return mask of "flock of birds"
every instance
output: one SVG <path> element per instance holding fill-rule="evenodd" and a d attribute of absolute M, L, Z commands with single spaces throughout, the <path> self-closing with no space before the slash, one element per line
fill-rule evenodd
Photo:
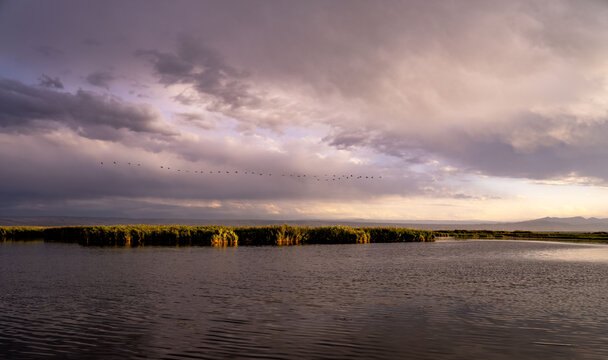
<path fill-rule="evenodd" d="M 305 179 L 310 179 L 314 181 L 325 181 L 360 180 L 378 180 L 382 179 L 382 176 L 346 174 L 334 174 L 314 175 L 298 173 L 282 173 L 273 175 L 286 178 Z M 266 172 L 247 170 L 231 170 L 199 170 L 179 169 L 165 165 L 160 165 L 159 169 L 166 171 L 172 171 L 178 173 L 188 173 L 200 175 L 214 175 L 235 176 L 244 175 L 265 176 L 270 177 L 274 174 L 270 172 Z M 101 161 L 99 166 L 122 166 L 118 161 L 113 161 L 110 163 L 105 163 Z M 140 167 L 143 165 L 138 162 L 127 162 L 125 166 L 132 167 Z"/>

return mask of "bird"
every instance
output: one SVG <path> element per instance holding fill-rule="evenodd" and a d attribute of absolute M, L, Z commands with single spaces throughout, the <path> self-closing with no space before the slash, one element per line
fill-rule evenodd
<path fill-rule="evenodd" d="M 102 160 L 101 165 L 103 165 L 104 164 Z"/>
<path fill-rule="evenodd" d="M 160 166 L 161 169 L 163 169 L 163 166 Z"/>

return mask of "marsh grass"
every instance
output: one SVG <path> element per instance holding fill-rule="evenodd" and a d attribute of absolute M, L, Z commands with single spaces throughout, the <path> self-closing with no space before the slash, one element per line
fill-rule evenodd
<path fill-rule="evenodd" d="M 146 245 L 169 246 L 232 246 L 237 245 L 237 236 L 230 228 L 215 226 L 164 226 L 142 225 L 129 225 L 125 226 L 80 226 L 58 227 L 0 227 L 0 240 L 24 240 L 43 239 L 48 242 L 77 243 L 81 245 L 106 246 L 141 246 Z"/>
<path fill-rule="evenodd" d="M 549 240 L 558 241 L 583 242 L 608 243 L 608 232 L 588 232 L 584 233 L 576 232 L 543 232 L 521 231 L 503 231 L 481 230 L 442 230 L 434 232 L 437 237 L 453 237 L 459 239 L 518 239 Z"/>
<path fill-rule="evenodd" d="M 25 241 L 39 239 L 44 239 L 44 232 L 46 228 L 42 227 L 33 227 L 19 226 L 17 227 L 0 227 L 0 240 L 3 241 L 9 240 L 14 241 Z"/>
<path fill-rule="evenodd" d="M 407 229 L 403 228 L 385 227 L 369 227 L 367 228 L 362 228 L 370 235 L 371 242 L 376 243 L 405 242 L 426 242 L 435 240 L 435 234 L 430 231 Z"/>
<path fill-rule="evenodd" d="M 411 242 L 434 241 L 434 235 L 431 231 L 414 230 L 398 228 L 374 228 L 368 227 L 360 228 L 343 226 L 307 227 L 285 225 L 275 226 L 240 227 L 210 226 L 193 226 L 171 225 L 166 226 L 144 225 L 124 225 L 119 226 L 79 226 L 57 227 L 0 227 L 0 241 L 42 239 L 49 242 L 76 243 L 86 246 L 224 246 L 251 245 L 292 245 L 315 244 L 354 244 L 388 242 Z"/>
<path fill-rule="evenodd" d="M 266 226 L 244 227 L 238 227 L 234 228 L 234 232 L 237 234 L 239 243 L 241 245 L 299 245 L 304 243 L 306 238 L 306 232 L 304 227 L 296 227 L 285 225 L 279 226 Z"/>
<path fill-rule="evenodd" d="M 90 246 L 206 246 L 268 245 L 349 244 L 406 242 L 424 242 L 435 241 L 435 237 L 450 237 L 465 239 L 527 239 L 584 242 L 608 243 L 608 232 L 578 233 L 554 232 L 462 230 L 430 231 L 391 227 L 359 227 L 337 226 L 313 227 L 283 225 L 246 227 L 164 225 L 121 225 L 119 226 L 78 226 L 56 227 L 0 227 L 0 241 L 32 241 L 41 239 L 48 242 L 76 243 L 81 245 Z"/>

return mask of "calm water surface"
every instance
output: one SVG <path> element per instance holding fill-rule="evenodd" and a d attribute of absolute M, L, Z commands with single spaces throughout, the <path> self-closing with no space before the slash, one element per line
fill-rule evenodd
<path fill-rule="evenodd" d="M 443 241 L 432 243 L 215 248 L 196 247 L 176 248 L 96 248 L 44 243 L 0 243 L 0 358 L 188 358 L 341 359 L 345 358 L 474 359 L 608 359 L 608 246 L 516 241 Z"/>

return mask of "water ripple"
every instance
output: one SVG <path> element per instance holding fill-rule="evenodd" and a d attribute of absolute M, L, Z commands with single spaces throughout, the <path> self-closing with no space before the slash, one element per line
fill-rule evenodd
<path fill-rule="evenodd" d="M 549 356 L 555 359 L 599 359 L 608 358 L 608 314 L 604 311 L 608 295 L 608 262 L 604 261 L 608 246 L 502 241 L 469 241 L 422 244 L 387 244 L 238 248 L 232 249 L 190 248 L 168 249 L 162 248 L 108 249 L 44 243 L 0 245 L 0 358 L 80 358 L 255 359 L 380 359 L 399 358 L 422 359 L 534 359 Z"/>

